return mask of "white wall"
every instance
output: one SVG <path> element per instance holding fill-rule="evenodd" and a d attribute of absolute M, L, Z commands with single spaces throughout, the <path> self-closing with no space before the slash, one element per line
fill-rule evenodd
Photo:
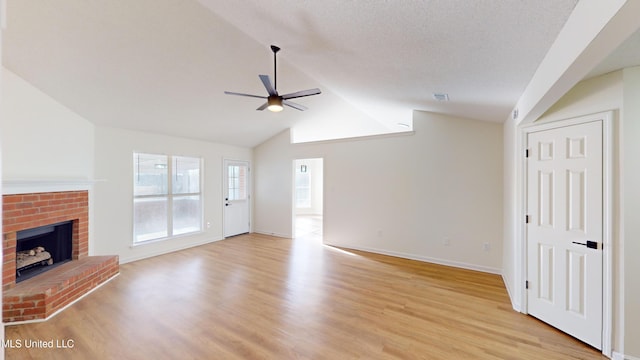
<path fill-rule="evenodd" d="M 254 209 L 253 216 L 253 231 L 255 232 L 285 237 L 292 237 L 293 231 L 293 220 L 294 211 L 292 206 L 293 196 L 293 185 L 292 160 L 306 156 L 294 156 L 291 149 L 291 138 L 289 130 L 285 130 L 258 146 L 254 150 L 253 185 L 254 183 L 253 202 Z"/>
<path fill-rule="evenodd" d="M 96 179 L 100 180 L 95 185 L 95 236 L 90 245 L 91 252 L 96 255 L 109 254 L 118 254 L 122 262 L 127 262 L 222 239 L 223 235 L 222 219 L 223 203 L 222 183 L 223 177 L 223 158 L 251 161 L 252 153 L 251 149 L 168 136 L 98 126 L 96 130 L 96 146 L 95 151 Z M 133 152 L 141 152 L 200 157 L 204 159 L 204 179 L 203 183 L 204 205 L 204 229 L 202 233 L 132 247 L 133 219 Z M 211 222 L 211 227 L 206 229 L 206 222 Z"/>
<path fill-rule="evenodd" d="M 481 122 L 423 112 L 414 112 L 414 134 L 393 135 L 305 144 L 290 144 L 288 131 L 280 134 L 254 149 L 256 189 L 255 194 L 255 231 L 291 236 L 292 160 L 298 158 L 324 158 L 324 242 L 329 244 L 498 273 L 502 266 L 502 134 L 500 124 Z M 490 243 L 491 251 L 483 251 L 483 243 Z M 450 245 L 444 246 L 445 238 L 449 239 Z"/>
<path fill-rule="evenodd" d="M 624 88 L 623 109 L 623 122 L 621 134 L 621 148 L 622 192 L 622 218 L 623 228 L 622 233 L 624 250 L 622 254 L 624 266 L 624 270 L 622 278 L 622 286 L 624 290 L 624 353 L 640 359 L 640 341 L 638 341 L 640 332 L 640 282 L 637 277 L 640 272 L 640 226 L 639 216 L 640 212 L 640 162 L 639 158 L 640 152 L 640 66 L 623 70 Z"/>
<path fill-rule="evenodd" d="M 0 64 L 2 57 L 2 33 L 6 26 L 5 22 L 6 16 L 6 4 L 4 0 L 0 0 Z M 0 180 L 2 177 L 2 169 L 3 147 L 3 143 L 0 135 Z M 0 339 L 5 339 L 4 332 L 4 323 L 0 319 Z M 0 103 L 1 105 L 4 97 L 3 92 L 4 86 L 0 86 Z M 4 71 L 0 69 L 0 84 L 4 84 Z M 0 359 L 5 359 L 4 350 L 4 345 L 0 349 Z M 2 230 L 3 219 L 0 211 L 0 230 Z M 3 251 L 0 247 L 0 258 L 3 258 Z M 0 262 L 0 273 L 4 272 L 3 271 L 3 266 Z M 0 134 L 2 133 L 2 124 L 0 124 Z M 0 306 L 3 305 L 3 301 L 4 300 L 0 299 Z M 0 198 L 0 207 L 2 204 L 2 198 Z M 0 190 L 2 190 L 2 185 L 0 182 Z M 0 115 L 0 119 L 4 119 L 4 117 Z M 0 231 L 0 233 L 5 233 L 2 231 Z"/>
<path fill-rule="evenodd" d="M 88 121 L 57 102 L 10 71 L 2 67 L 2 78 L 3 96 L 0 111 L 2 122 L 1 140 L 3 145 L 3 180 L 90 180 L 93 176 L 94 126 Z"/>
<path fill-rule="evenodd" d="M 517 161 L 522 158 L 523 154 L 518 148 L 516 121 L 510 117 L 503 125 L 503 198 L 503 232 L 504 238 L 503 242 L 502 267 L 502 275 L 514 309 L 520 312 L 522 304 L 522 297 L 520 289 L 515 283 L 521 281 L 520 258 L 521 254 L 520 239 L 520 231 L 519 227 L 515 226 L 519 220 L 518 214 L 522 211 L 518 208 L 517 167 Z"/>
<path fill-rule="evenodd" d="M 580 82 L 559 100 L 543 115 L 536 122 L 546 122 L 566 119 L 600 112 L 610 110 L 619 110 L 622 106 L 623 83 L 622 72 L 616 71 Z"/>
<path fill-rule="evenodd" d="M 59 103 L 18 76 L 2 67 L 2 97 L 0 107 L 0 141 L 2 145 L 2 193 L 78 190 L 89 190 L 89 239 L 94 238 L 93 192 L 91 181 L 93 180 L 94 130 L 93 124 Z"/>

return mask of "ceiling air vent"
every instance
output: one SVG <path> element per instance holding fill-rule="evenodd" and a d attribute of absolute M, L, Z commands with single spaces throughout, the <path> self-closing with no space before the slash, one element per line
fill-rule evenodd
<path fill-rule="evenodd" d="M 448 94 L 442 93 L 434 93 L 433 96 L 434 99 L 438 101 L 449 101 L 449 97 Z"/>

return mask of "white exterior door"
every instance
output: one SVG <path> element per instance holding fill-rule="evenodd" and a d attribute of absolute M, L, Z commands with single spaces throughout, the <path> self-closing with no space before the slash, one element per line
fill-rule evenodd
<path fill-rule="evenodd" d="M 224 237 L 228 237 L 250 232 L 250 208 L 249 163 L 244 161 L 240 161 L 224 160 L 224 182 L 223 186 L 224 208 Z"/>
<path fill-rule="evenodd" d="M 529 154 L 527 165 L 527 216 L 528 289 L 527 293 L 528 313 L 598 349 L 602 348 L 603 284 L 603 159 L 602 120 L 529 133 L 527 139 Z"/>

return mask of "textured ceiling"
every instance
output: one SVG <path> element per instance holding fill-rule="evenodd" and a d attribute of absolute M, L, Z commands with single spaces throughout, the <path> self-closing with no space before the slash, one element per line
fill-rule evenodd
<path fill-rule="evenodd" d="M 7 28 L 3 34 L 3 66 L 95 124 L 156 132 L 252 147 L 290 126 L 297 141 L 326 139 L 408 130 L 399 124 L 411 125 L 412 110 L 426 110 L 488 121 L 504 122 L 578 0 L 504 1 L 500 0 L 354 1 L 248 0 L 244 1 L 196 0 L 148 0 L 108 1 L 67 0 L 51 2 L 36 0 L 7 0 Z M 302 112 L 289 108 L 278 114 L 255 111 L 263 100 L 223 95 L 224 90 L 257 94 L 265 93 L 257 74 L 273 75 L 271 43 L 283 48 L 278 57 L 278 89 L 282 93 L 318 87 L 324 94 L 297 100 L 310 109 Z M 438 102 L 431 97 L 436 92 L 449 93 L 450 102 Z"/>

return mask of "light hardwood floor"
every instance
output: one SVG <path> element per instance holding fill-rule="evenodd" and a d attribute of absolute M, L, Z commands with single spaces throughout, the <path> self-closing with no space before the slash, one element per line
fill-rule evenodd
<path fill-rule="evenodd" d="M 23 348 L 6 349 L 7 359 L 377 359 L 603 359 L 599 352 L 532 318 L 513 311 L 500 276 L 324 246 L 314 237 L 293 240 L 250 234 L 121 266 L 121 275 L 53 318 L 43 323 L 7 326 L 5 339 L 23 342 Z M 73 339 L 73 348 L 44 349 L 24 347 L 24 340 L 64 341 Z"/>

